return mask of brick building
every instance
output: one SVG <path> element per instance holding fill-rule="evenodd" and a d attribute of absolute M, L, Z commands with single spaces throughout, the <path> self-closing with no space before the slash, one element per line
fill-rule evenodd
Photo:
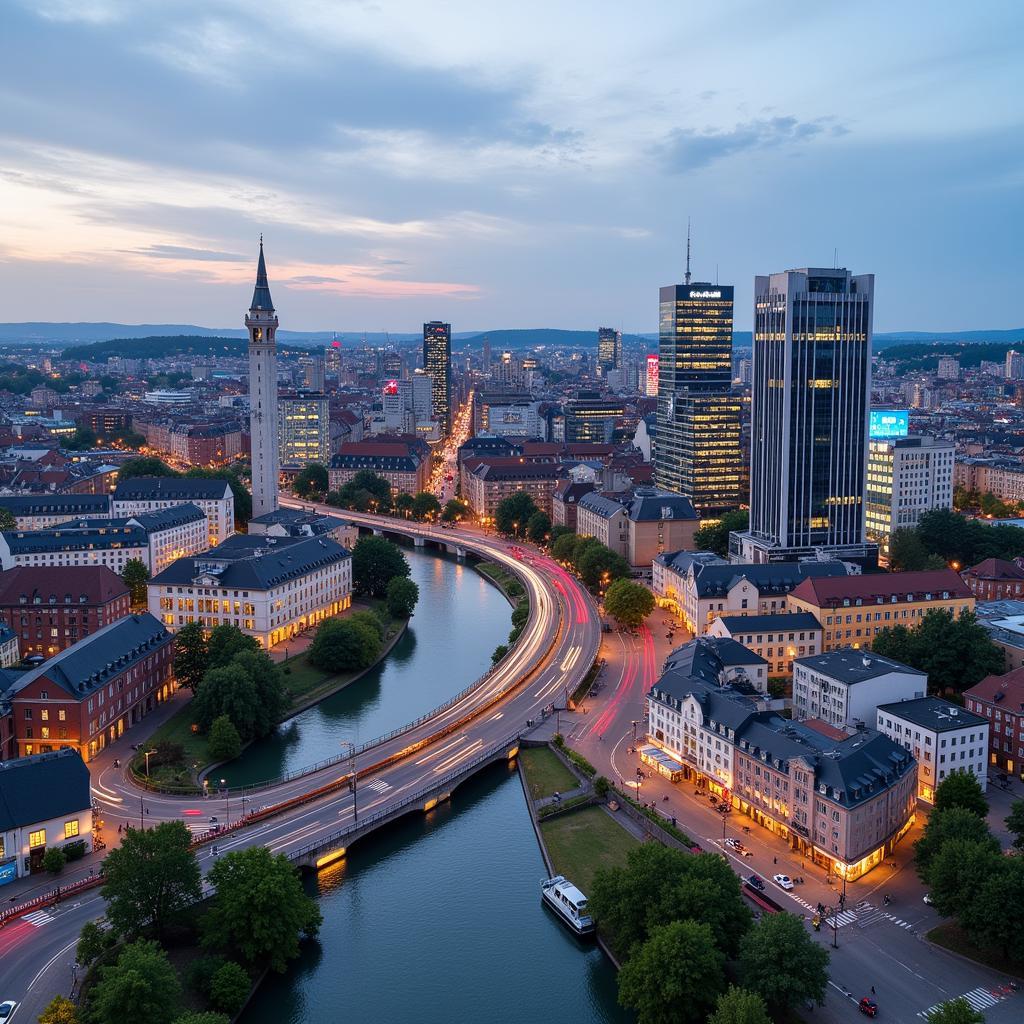
<path fill-rule="evenodd" d="M 985 718 L 989 725 L 988 763 L 1008 773 L 1016 773 L 1024 780 L 1024 669 L 1016 669 L 1003 675 L 991 675 L 963 693 L 966 709 Z"/>
<path fill-rule="evenodd" d="M 992 601 L 1010 599 L 1018 599 L 1024 596 L 1024 570 L 1014 562 L 996 558 L 989 558 L 974 566 L 962 571 L 961 577 L 978 601 Z"/>

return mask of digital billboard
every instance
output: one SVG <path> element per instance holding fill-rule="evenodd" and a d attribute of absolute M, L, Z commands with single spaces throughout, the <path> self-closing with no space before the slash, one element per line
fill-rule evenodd
<path fill-rule="evenodd" d="M 870 438 L 882 438 L 907 436 L 909 429 L 909 410 L 873 409 L 870 411 L 869 432 Z"/>

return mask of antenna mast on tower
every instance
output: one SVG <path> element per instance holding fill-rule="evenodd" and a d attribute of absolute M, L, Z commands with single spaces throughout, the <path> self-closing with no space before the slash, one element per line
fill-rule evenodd
<path fill-rule="evenodd" d="M 691 241 L 690 220 L 688 217 L 687 232 L 686 265 L 684 280 L 685 285 L 689 285 L 691 281 L 691 272 L 690 268 L 691 260 Z"/>

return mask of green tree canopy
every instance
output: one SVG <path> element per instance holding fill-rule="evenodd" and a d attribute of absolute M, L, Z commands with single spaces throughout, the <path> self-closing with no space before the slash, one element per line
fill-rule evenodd
<path fill-rule="evenodd" d="M 960 905 L 957 912 L 958 922 L 976 946 L 1018 963 L 1024 962 L 1024 923 L 1020 914 L 1009 909 L 1024 906 L 1024 858 L 1000 856 L 989 851 L 982 850 L 977 852 L 970 865 L 970 876 L 960 882 Z M 938 873 L 939 863 L 952 843 L 944 847 L 933 866 L 933 873 Z M 981 874 L 986 862 L 989 866 L 986 874 Z M 976 885 L 973 891 L 968 891 L 972 882 Z"/>
<path fill-rule="evenodd" d="M 552 526 L 549 535 L 549 545 L 553 546 L 560 537 L 567 535 L 574 535 L 575 531 L 569 526 L 562 524 L 557 524 Z"/>
<path fill-rule="evenodd" d="M 180 917 L 201 895 L 200 870 L 194 854 L 190 849 L 191 833 L 181 821 L 168 821 L 146 830 L 128 828 L 119 846 L 110 851 L 103 862 L 105 883 L 101 892 L 107 902 L 106 917 L 116 934 L 131 938 L 147 928 L 152 928 L 159 937 L 167 926 Z"/>
<path fill-rule="evenodd" d="M 441 512 L 441 504 L 435 495 L 428 491 L 420 491 L 414 497 L 411 511 L 414 519 L 422 521 L 427 520 L 433 521 L 437 519 Z"/>
<path fill-rule="evenodd" d="M 615 581 L 609 586 L 604 599 L 605 610 L 623 625 L 634 627 L 639 626 L 653 610 L 655 605 L 654 596 L 647 587 L 623 578 Z"/>
<path fill-rule="evenodd" d="M 942 556 L 928 551 L 918 531 L 912 528 L 900 528 L 892 534 L 889 545 L 889 568 L 894 571 L 918 571 L 946 568 L 946 563 Z"/>
<path fill-rule="evenodd" d="M 258 724 L 262 716 L 261 711 L 257 706 L 258 696 L 255 682 L 242 667 L 232 664 L 224 667 L 209 669 L 195 693 L 192 703 L 193 716 L 202 732 L 208 732 L 216 719 L 223 716 L 228 718 L 241 738 L 249 740 L 258 734 Z"/>
<path fill-rule="evenodd" d="M 576 549 L 583 538 L 571 530 L 561 533 L 557 538 L 553 538 L 551 545 L 551 554 L 558 561 L 565 563 L 574 564 Z"/>
<path fill-rule="evenodd" d="M 639 1024 L 681 1024 L 703 1022 L 725 986 L 725 956 L 716 946 L 709 926 L 693 920 L 678 920 L 656 927 L 622 966 L 619 975 L 619 1003 L 637 1012 Z"/>
<path fill-rule="evenodd" d="M 202 923 L 204 944 L 211 948 L 229 951 L 254 967 L 265 966 L 283 973 L 288 961 L 298 956 L 300 936 L 315 936 L 323 919 L 315 901 L 306 895 L 296 870 L 284 855 L 274 855 L 266 847 L 258 846 L 230 853 L 216 862 L 209 872 L 208 879 L 214 889 L 214 895 Z"/>
<path fill-rule="evenodd" d="M 236 655 L 245 651 L 259 652 L 261 648 L 258 642 L 235 625 L 229 624 L 223 624 L 212 629 L 207 640 L 208 668 L 219 668 L 224 667 L 231 663 Z"/>
<path fill-rule="evenodd" d="M 312 496 L 325 494 L 328 490 L 329 484 L 328 471 L 326 467 L 319 463 L 310 463 L 299 472 L 293 483 L 293 492 L 301 498 L 308 498 Z"/>
<path fill-rule="evenodd" d="M 952 772 L 936 786 L 934 797 L 934 810 L 942 811 L 954 807 L 961 807 L 981 817 L 988 815 L 989 804 L 975 775 L 968 771 L 958 770 Z"/>
<path fill-rule="evenodd" d="M 161 460 L 155 457 L 138 457 L 124 461 L 118 471 L 118 480 L 124 480 L 140 477 L 173 477 L 181 475 Z"/>
<path fill-rule="evenodd" d="M 174 636 L 174 650 L 173 671 L 179 684 L 195 691 L 209 667 L 209 655 L 204 627 L 198 622 L 191 622 L 181 627 Z"/>
<path fill-rule="evenodd" d="M 89 428 L 80 426 L 75 431 L 72 437 L 63 441 L 62 445 L 65 449 L 73 451 L 83 451 L 93 449 L 97 447 L 99 442 L 96 433 Z"/>
<path fill-rule="evenodd" d="M 234 1015 L 240 1010 L 249 994 L 252 982 L 246 970 L 236 962 L 228 961 L 218 967 L 211 977 L 209 993 L 211 1002 L 216 1009 Z"/>
<path fill-rule="evenodd" d="M 409 577 L 411 569 L 405 556 L 398 546 L 385 538 L 377 536 L 362 536 L 355 545 L 352 554 L 353 588 L 357 595 L 370 598 L 385 598 L 388 584 L 394 577 Z"/>
<path fill-rule="evenodd" d="M 101 955 L 116 939 L 112 932 L 107 931 L 100 927 L 96 921 L 87 921 L 82 928 L 76 950 L 76 959 L 82 965 L 89 965 Z"/>
<path fill-rule="evenodd" d="M 527 520 L 526 533 L 529 540 L 538 545 L 544 544 L 547 540 L 551 529 L 551 520 L 547 513 L 541 511 L 537 511 Z"/>
<path fill-rule="evenodd" d="M 708 1024 L 772 1024 L 762 997 L 756 993 L 730 985 L 728 990 L 718 997 L 715 1010 L 708 1019 Z"/>
<path fill-rule="evenodd" d="M 388 613 L 395 618 L 407 618 L 412 615 L 419 597 L 419 589 L 417 584 L 410 579 L 403 577 L 397 577 L 389 581 L 386 594 L 386 601 Z"/>
<path fill-rule="evenodd" d="M 630 566 L 624 557 L 601 544 L 588 545 L 581 556 L 577 551 L 577 569 L 585 585 L 592 591 L 602 590 L 616 580 L 629 578 Z"/>
<path fill-rule="evenodd" d="M 441 514 L 442 521 L 447 522 L 458 522 L 467 519 L 470 514 L 470 508 L 466 503 L 456 498 L 452 498 L 447 501 Z"/>
<path fill-rule="evenodd" d="M 788 913 L 764 914 L 741 940 L 739 959 L 739 979 L 744 988 L 757 993 L 763 998 L 774 1018 L 781 1016 L 799 1004 L 808 1001 L 823 1002 L 828 979 L 829 953 L 811 938 L 800 918 Z"/>
<path fill-rule="evenodd" d="M 386 479 L 368 470 L 360 470 L 336 491 L 328 495 L 328 503 L 358 511 L 367 511 L 384 514 L 390 511 L 392 504 L 391 486 Z"/>
<path fill-rule="evenodd" d="M 944 917 L 959 917 L 968 905 L 975 900 L 984 883 L 993 873 L 997 872 L 1002 859 L 997 847 L 990 842 L 954 838 L 944 842 L 928 866 L 928 878 L 931 889 L 930 896 L 935 907 Z"/>
<path fill-rule="evenodd" d="M 129 589 L 131 601 L 134 606 L 146 605 L 147 599 L 147 584 L 150 578 L 150 571 L 140 559 L 134 558 L 127 560 L 121 574 L 122 579 Z"/>
<path fill-rule="evenodd" d="M 123 1024 L 130 1021 L 143 1021 L 147 1024 L 171 1024 L 180 1011 L 182 994 L 177 975 L 166 954 L 156 942 L 140 940 L 124 947 L 115 964 L 100 969 L 98 981 L 90 992 L 90 1005 L 94 1024 Z"/>
<path fill-rule="evenodd" d="M 309 649 L 308 660 L 316 667 L 335 673 L 361 670 L 371 665 L 379 655 L 381 647 L 380 637 L 368 621 L 351 616 L 347 618 L 335 618 L 326 620 L 320 625 Z"/>
<path fill-rule="evenodd" d="M 1012 803 L 1010 813 L 1004 820 L 1005 825 L 1010 833 L 1014 835 L 1013 847 L 1019 851 L 1024 852 L 1024 800 L 1017 800 Z"/>
<path fill-rule="evenodd" d="M 734 531 L 743 531 L 747 529 L 749 524 L 749 513 L 743 509 L 724 513 L 717 522 L 711 522 L 697 530 L 694 539 L 694 543 L 697 550 L 713 552 L 724 558 L 728 555 L 729 534 Z"/>
<path fill-rule="evenodd" d="M 525 537 L 529 520 L 539 510 L 531 495 L 524 491 L 519 491 L 502 500 L 495 509 L 495 525 L 498 531 L 506 535 L 520 538 Z"/>
<path fill-rule="evenodd" d="M 0 507 L 0 531 L 15 530 L 17 526 L 16 518 L 9 508 L 4 507 Z"/>
<path fill-rule="evenodd" d="M 222 715 L 214 719 L 210 727 L 207 743 L 208 756 L 214 761 L 220 762 L 233 760 L 238 757 L 241 752 L 242 746 L 241 739 L 237 730 L 228 715 Z"/>
<path fill-rule="evenodd" d="M 57 874 L 62 871 L 66 863 L 67 859 L 66 855 L 61 847 L 54 846 L 46 849 L 42 861 L 42 865 L 45 870 L 54 874 Z"/>
<path fill-rule="evenodd" d="M 970 811 L 960 807 L 953 807 L 946 810 L 932 812 L 925 826 L 923 834 L 914 844 L 916 868 L 924 882 L 930 883 L 930 867 L 942 848 L 951 841 L 959 840 L 986 845 L 995 852 L 1000 851 L 999 843 L 990 833 L 986 821 Z"/>
<path fill-rule="evenodd" d="M 413 515 L 413 508 L 415 501 L 414 496 L 407 492 L 400 492 L 395 496 L 393 510 L 395 515 L 405 518 L 411 518 Z"/>
<path fill-rule="evenodd" d="M 53 998 L 38 1018 L 39 1024 L 78 1024 L 79 1020 L 77 1005 L 66 997 L 59 995 Z"/>
<path fill-rule="evenodd" d="M 947 563 L 965 568 L 992 557 L 1010 560 L 1024 553 L 1024 536 L 1018 527 L 1010 525 L 988 525 L 978 519 L 969 519 L 947 509 L 937 509 L 925 513 L 921 516 L 916 530 L 926 551 L 939 556 Z M 997 514 L 999 507 L 993 498 L 989 504 L 990 514 Z"/>
<path fill-rule="evenodd" d="M 928 1024 L 985 1024 L 985 1017 L 980 1011 L 976 1011 L 963 996 L 940 1004 L 928 1014 Z"/>

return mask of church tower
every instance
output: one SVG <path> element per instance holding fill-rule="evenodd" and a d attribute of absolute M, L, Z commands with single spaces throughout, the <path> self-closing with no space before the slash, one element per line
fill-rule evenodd
<path fill-rule="evenodd" d="M 259 516 L 278 509 L 279 466 L 276 349 L 276 331 L 278 323 L 269 289 L 261 235 L 256 282 L 250 309 L 244 321 L 249 334 L 249 383 L 253 516 Z"/>

